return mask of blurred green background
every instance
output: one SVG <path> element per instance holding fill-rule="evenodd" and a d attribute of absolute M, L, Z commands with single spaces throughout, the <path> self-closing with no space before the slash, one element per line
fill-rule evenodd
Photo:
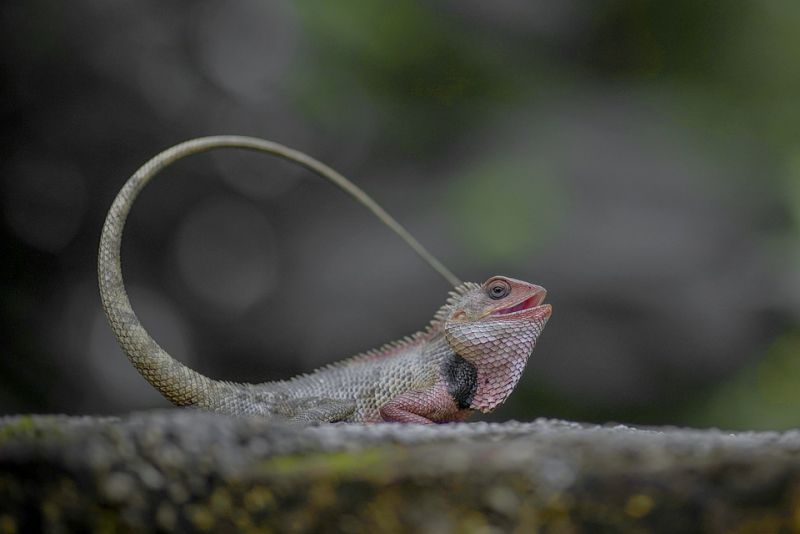
<path fill-rule="evenodd" d="M 799 2 L 511 1 L 182 2 L 77 0 L 67 3 L 16 0 L 0 6 L 2 71 L 0 187 L 2 192 L 0 306 L 0 412 L 114 413 L 167 405 L 126 362 L 102 317 L 95 282 L 96 247 L 105 211 L 126 178 L 145 160 L 171 144 L 200 135 L 232 133 L 262 136 L 304 150 L 342 172 L 367 190 L 463 279 L 477 281 L 502 273 L 547 287 L 555 311 L 517 391 L 490 419 L 564 417 L 586 421 L 779 429 L 800 426 L 800 13 Z M 257 155 L 229 152 L 198 156 L 173 168 L 144 192 L 125 229 L 124 268 L 134 307 L 155 338 L 178 359 L 215 378 L 259 382 L 293 375 L 412 332 L 424 326 L 446 295 L 446 285 L 360 207 L 306 172 Z"/>

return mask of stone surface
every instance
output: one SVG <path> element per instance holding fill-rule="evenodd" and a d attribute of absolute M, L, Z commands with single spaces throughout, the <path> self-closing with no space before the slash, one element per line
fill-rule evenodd
<path fill-rule="evenodd" d="M 457 532 L 533 531 L 556 532 L 800 532 L 800 431 L 777 433 L 738 433 L 670 428 L 638 429 L 622 426 L 594 426 L 551 420 L 498 424 L 477 423 L 436 426 L 396 425 L 331 425 L 304 427 L 252 418 L 236 418 L 186 410 L 173 410 L 110 418 L 50 416 L 20 416 L 0 419 L 0 532 L 45 532 L 174 530 L 268 532 L 380 532 L 390 531 Z"/>

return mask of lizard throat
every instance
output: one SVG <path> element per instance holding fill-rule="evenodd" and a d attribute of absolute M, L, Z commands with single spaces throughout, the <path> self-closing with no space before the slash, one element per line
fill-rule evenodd
<path fill-rule="evenodd" d="M 511 393 L 520 379 L 537 339 L 545 325 L 547 317 L 511 321 L 507 319 L 485 320 L 474 322 L 452 322 L 445 325 L 445 336 L 452 349 L 474 367 L 477 373 L 474 394 L 470 402 L 470 408 L 484 412 L 490 412 L 505 401 Z"/>

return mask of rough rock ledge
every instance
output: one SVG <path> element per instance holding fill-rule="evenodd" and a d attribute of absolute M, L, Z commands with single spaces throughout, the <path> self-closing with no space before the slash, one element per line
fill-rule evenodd
<path fill-rule="evenodd" d="M 669 428 L 636 429 L 624 426 L 595 426 L 541 419 L 530 423 L 481 423 L 428 426 L 386 424 L 299 426 L 253 418 L 237 418 L 178 409 L 112 418 L 52 416 L 19 416 L 0 418 L 0 533 L 47 532 L 237 531 L 242 532 L 496 532 L 800 532 L 800 431 L 745 433 Z"/>

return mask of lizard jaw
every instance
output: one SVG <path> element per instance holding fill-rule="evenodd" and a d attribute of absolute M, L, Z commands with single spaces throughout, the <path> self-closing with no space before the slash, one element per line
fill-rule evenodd
<path fill-rule="evenodd" d="M 530 318 L 538 318 L 545 319 L 550 317 L 553 308 L 548 304 L 543 304 L 547 292 L 542 288 L 537 288 L 533 295 L 525 298 L 511 306 L 497 309 L 490 313 L 490 316 L 503 318 L 514 319 L 523 317 Z"/>

